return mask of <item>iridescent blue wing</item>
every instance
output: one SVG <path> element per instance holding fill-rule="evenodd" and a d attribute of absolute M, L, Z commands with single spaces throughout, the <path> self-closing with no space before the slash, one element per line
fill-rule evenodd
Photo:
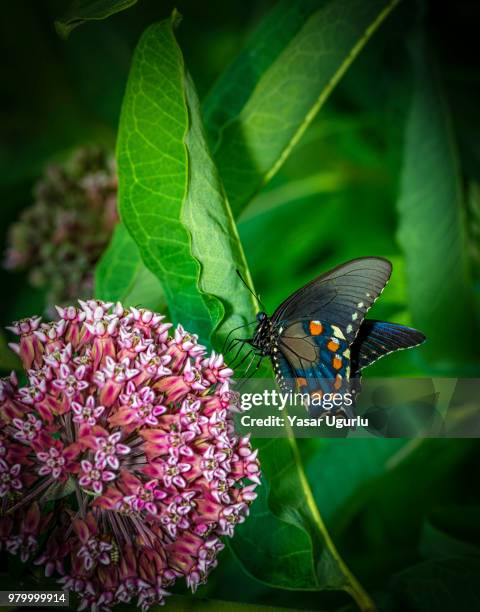
<path fill-rule="evenodd" d="M 415 329 L 398 324 L 380 321 L 370 320 L 365 320 L 360 328 L 356 337 L 351 347 L 351 369 L 352 375 L 356 375 L 364 368 L 372 364 L 382 357 L 396 351 L 413 347 L 423 343 L 426 339 L 423 333 Z"/>
<path fill-rule="evenodd" d="M 281 304 L 272 315 L 272 322 L 278 330 L 281 328 L 285 329 L 296 321 L 317 321 L 336 326 L 340 330 L 348 344 L 352 343 L 368 310 L 382 291 L 391 274 L 391 263 L 385 259 L 373 257 L 364 257 L 347 262 L 318 277 L 294 293 Z"/>

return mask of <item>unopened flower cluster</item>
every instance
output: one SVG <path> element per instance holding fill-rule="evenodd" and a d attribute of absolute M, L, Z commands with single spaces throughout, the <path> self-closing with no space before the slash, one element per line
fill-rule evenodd
<path fill-rule="evenodd" d="M 259 481 L 259 463 L 248 439 L 234 434 L 232 413 L 238 408 L 230 388 L 231 371 L 217 353 L 207 354 L 196 338 L 179 326 L 174 330 L 153 312 L 93 300 L 58 309 L 60 317 L 56 322 L 42 323 L 39 317 L 21 321 L 9 328 L 20 337 L 12 348 L 20 355 L 29 383 L 20 388 L 14 375 L 0 382 L 0 548 L 43 567 L 47 576 L 56 576 L 64 588 L 79 595 L 81 609 L 108 610 L 115 604 L 131 602 L 145 610 L 154 603 L 162 603 L 170 585 L 181 576 L 193 590 L 205 581 L 223 545 L 220 537 L 233 535 L 236 524 L 243 522 L 256 495 L 254 490 Z"/>
<path fill-rule="evenodd" d="M 8 246 L 4 263 L 7 269 L 28 271 L 31 285 L 47 289 L 47 302 L 53 315 L 53 303 L 70 303 L 74 298 L 92 295 L 92 275 L 91 270 L 108 243 L 117 220 L 116 205 L 117 181 L 113 156 L 98 148 L 78 148 L 64 164 L 52 164 L 47 167 L 43 176 L 36 184 L 34 190 L 34 203 L 23 211 L 18 221 L 11 226 L 8 235 Z"/>

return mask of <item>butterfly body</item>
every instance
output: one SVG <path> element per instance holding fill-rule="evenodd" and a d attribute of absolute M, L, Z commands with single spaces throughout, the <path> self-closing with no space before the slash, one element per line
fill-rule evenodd
<path fill-rule="evenodd" d="M 252 339 L 248 341 L 260 357 L 270 357 L 281 390 L 293 390 L 322 397 L 325 393 L 358 393 L 361 370 L 385 355 L 398 350 L 418 345 L 426 339 L 421 332 L 399 324 L 377 321 L 365 320 L 365 314 L 382 291 L 391 274 L 391 263 L 381 258 L 367 257 L 350 261 L 318 277 L 286 299 L 270 317 L 263 311 L 257 314 L 257 325 Z"/>
<path fill-rule="evenodd" d="M 271 356 L 276 348 L 276 340 L 271 319 L 268 316 L 265 312 L 259 312 L 257 315 L 257 326 L 251 344 L 262 356 Z"/>

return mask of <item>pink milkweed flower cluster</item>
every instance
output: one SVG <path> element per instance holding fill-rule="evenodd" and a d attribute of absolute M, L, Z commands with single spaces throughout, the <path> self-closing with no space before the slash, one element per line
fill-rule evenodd
<path fill-rule="evenodd" d="M 230 388 L 231 371 L 219 354 L 208 355 L 195 337 L 179 326 L 171 333 L 162 316 L 149 311 L 93 300 L 58 309 L 60 320 L 44 324 L 39 317 L 21 321 L 9 328 L 20 337 L 18 344 L 11 345 L 23 362 L 28 382 L 21 388 L 14 374 L 0 382 L 0 548 L 43 567 L 47 576 L 56 576 L 63 587 L 78 594 L 81 609 L 108 610 L 115 604 L 135 601 L 142 610 L 163 601 L 169 586 L 182 575 L 192 590 L 205 581 L 223 545 L 220 537 L 233 535 L 236 524 L 243 522 L 256 495 L 255 488 L 261 481 L 257 456 L 247 437 L 237 437 L 233 425 L 233 412 L 239 409 Z"/>

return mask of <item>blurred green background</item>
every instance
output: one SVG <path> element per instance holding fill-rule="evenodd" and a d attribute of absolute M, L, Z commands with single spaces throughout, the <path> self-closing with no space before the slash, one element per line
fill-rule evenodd
<path fill-rule="evenodd" d="M 240 215 L 239 230 L 256 288 L 270 313 L 287 295 L 322 271 L 351 258 L 367 255 L 387 256 L 394 264 L 393 277 L 370 316 L 420 326 L 430 339 L 425 347 L 391 356 L 369 369 L 370 376 L 479 376 L 478 327 L 480 199 L 477 184 L 480 180 L 480 75 L 477 43 L 480 3 L 464 0 L 454 3 L 403 1 L 378 31 L 338 85 L 281 170 Z M 390 610 L 472 610 L 480 606 L 479 443 L 473 440 L 306 440 L 300 446 L 318 506 L 344 559 L 382 608 Z M 142 31 L 154 21 L 167 17 L 175 4 L 156 0 L 140 0 L 135 6 L 104 21 L 92 22 L 77 28 L 65 42 L 56 34 L 53 23 L 66 9 L 62 1 L 19 1 L 2 6 L 3 73 L 0 158 L 1 184 L 2 246 L 9 226 L 32 201 L 32 187 L 47 163 L 64 159 L 78 145 L 101 144 L 113 148 L 122 99 L 133 49 Z M 184 19 L 177 35 L 201 99 L 241 48 L 274 1 L 214 2 L 175 2 Z M 340 609 L 351 605 L 347 595 L 282 591 L 254 581 L 228 551 L 199 596 L 302 609 Z M 26 284 L 24 276 L 1 270 L 2 296 L 0 319 L 2 324 L 43 311 L 43 295 Z M 441 135 L 432 132 L 441 114 L 447 125 L 449 162 L 442 155 Z M 450 172 L 459 199 L 452 217 L 444 201 Z M 412 191 L 430 207 L 425 215 L 411 214 Z M 426 71 L 417 49 L 424 49 L 435 93 L 424 83 Z M 2 335 L 0 366 L 7 371 L 11 366 Z"/>

